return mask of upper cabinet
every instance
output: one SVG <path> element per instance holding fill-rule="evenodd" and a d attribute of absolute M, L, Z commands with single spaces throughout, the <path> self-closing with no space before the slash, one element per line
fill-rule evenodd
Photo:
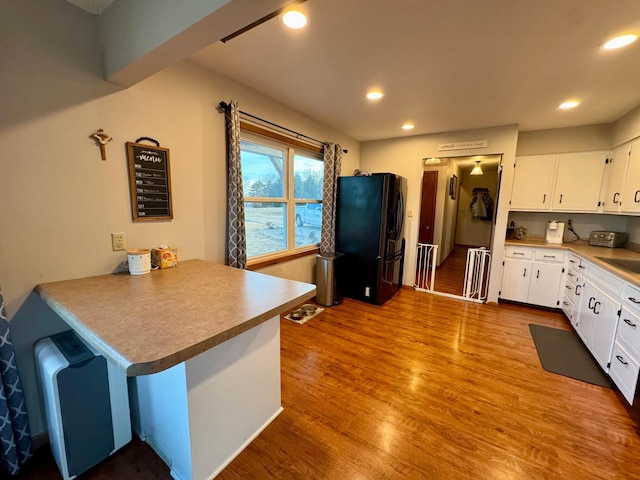
<path fill-rule="evenodd" d="M 511 198 L 510 208 L 514 210 L 526 210 L 530 211 L 549 210 L 551 203 L 553 185 L 553 181 L 556 165 L 556 156 L 534 156 L 520 157 L 516 159 L 516 166 Z"/>
<path fill-rule="evenodd" d="M 600 196 L 606 163 L 608 158 L 606 153 L 582 153 L 558 156 L 558 165 L 552 207 L 553 211 L 561 211 L 578 212 L 582 211 L 595 212 L 601 206 Z"/>
<path fill-rule="evenodd" d="M 629 145 L 623 145 L 613 150 L 612 158 L 610 158 L 606 168 L 606 188 L 603 197 L 603 211 L 609 213 L 615 213 L 619 212 L 622 201 L 622 192 L 625 180 L 630 148 Z"/>
<path fill-rule="evenodd" d="M 510 206 L 511 210 L 540 211 L 593 212 L 601 211 L 601 201 L 600 196 L 607 158 L 607 152 L 589 152 L 568 154 L 529 156 L 516 158 L 515 172 Z"/>
<path fill-rule="evenodd" d="M 631 213 L 640 213 L 640 140 L 636 140 L 629 146 L 630 150 L 628 160 L 628 164 L 622 190 L 622 196 L 620 212 Z"/>

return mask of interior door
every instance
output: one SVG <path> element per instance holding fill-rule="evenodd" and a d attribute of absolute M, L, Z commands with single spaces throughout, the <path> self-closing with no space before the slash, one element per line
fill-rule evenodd
<path fill-rule="evenodd" d="M 423 174 L 421 200 L 419 239 L 419 243 L 428 244 L 432 244 L 434 239 L 434 229 L 438 180 L 438 171 L 424 171 Z"/>

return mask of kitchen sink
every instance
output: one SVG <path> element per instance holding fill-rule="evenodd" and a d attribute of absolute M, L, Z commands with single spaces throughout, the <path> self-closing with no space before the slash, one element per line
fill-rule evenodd
<path fill-rule="evenodd" d="M 633 273 L 640 274 L 640 260 L 626 259 L 615 259 L 600 257 L 595 257 L 609 264 L 622 269 Z"/>

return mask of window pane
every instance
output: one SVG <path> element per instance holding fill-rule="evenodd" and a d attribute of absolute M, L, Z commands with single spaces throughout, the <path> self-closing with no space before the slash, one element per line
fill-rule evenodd
<path fill-rule="evenodd" d="M 299 199 L 307 199 L 322 200 L 323 168 L 323 163 L 321 160 L 296 154 L 294 157 L 294 198 Z"/>
<path fill-rule="evenodd" d="M 286 203 L 277 203 L 245 202 L 245 219 L 247 246 L 247 256 L 252 257 L 282 251 L 287 249 L 287 219 Z"/>
<path fill-rule="evenodd" d="M 318 203 L 310 203 L 308 204 L 296 204 L 296 218 L 295 241 L 296 247 L 315 245 L 319 244 L 320 240 L 322 212 L 322 204 Z"/>
<path fill-rule="evenodd" d="M 283 174 L 285 151 L 251 142 L 242 139 L 240 143 L 241 151 L 242 172 L 243 182 L 243 192 L 245 197 L 257 197 L 284 198 L 284 174 Z"/>

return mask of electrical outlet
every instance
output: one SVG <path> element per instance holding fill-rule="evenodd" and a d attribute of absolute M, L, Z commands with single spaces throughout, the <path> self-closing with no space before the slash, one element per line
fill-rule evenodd
<path fill-rule="evenodd" d="M 111 233 L 112 247 L 113 251 L 118 251 L 125 250 L 126 248 L 126 244 L 125 233 Z"/>

